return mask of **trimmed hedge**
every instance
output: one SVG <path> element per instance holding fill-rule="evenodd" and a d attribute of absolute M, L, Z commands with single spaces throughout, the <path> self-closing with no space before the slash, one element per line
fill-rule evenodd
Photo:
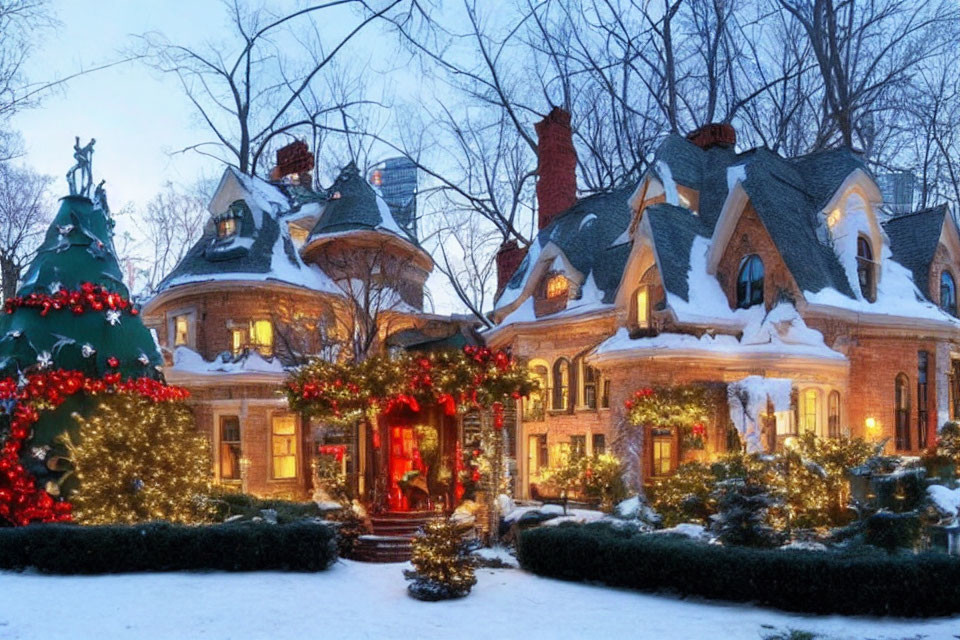
<path fill-rule="evenodd" d="M 960 559 L 940 554 L 891 555 L 881 552 L 860 555 L 794 550 L 767 550 L 699 544 L 670 535 L 640 535 L 601 524 L 543 527 L 522 532 L 518 544 L 518 557 L 521 567 L 539 575 L 575 581 L 589 581 L 649 591 L 668 590 L 679 594 L 741 602 L 754 602 L 786 610 L 823 614 L 862 615 L 866 614 L 917 617 L 949 615 L 960 612 Z"/>
<path fill-rule="evenodd" d="M 0 528 L 0 569 L 22 570 L 32 568 L 45 573 L 62 574 L 103 574 L 108 573 L 207 570 L 238 571 L 276 570 L 297 571 L 322 571 L 337 559 L 335 532 L 331 527 L 315 523 L 303 522 L 281 525 L 252 524 L 188 526 L 157 523 L 135 526 L 110 525 L 102 526 L 82 526 L 62 524 L 34 525 L 16 528 Z"/>

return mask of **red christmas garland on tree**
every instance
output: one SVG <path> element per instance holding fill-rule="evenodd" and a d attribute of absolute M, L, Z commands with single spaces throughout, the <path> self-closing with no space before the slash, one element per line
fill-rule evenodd
<path fill-rule="evenodd" d="M 121 382 L 119 373 L 107 374 L 101 379 L 87 377 L 80 371 L 54 370 L 47 372 L 29 375 L 21 385 L 13 378 L 0 379 L 0 402 L 15 403 L 10 414 L 10 432 L 0 451 L 0 518 L 19 526 L 37 522 L 63 522 L 71 520 L 71 504 L 64 500 L 56 500 L 46 491 L 37 487 L 34 479 L 21 463 L 19 457 L 25 441 L 29 438 L 34 424 L 39 420 L 41 411 L 55 409 L 69 397 L 80 392 L 95 395 L 106 392 L 139 394 L 156 402 L 183 400 L 190 394 L 186 389 L 166 385 L 150 378 L 130 378 Z"/>
<path fill-rule="evenodd" d="M 109 291 L 101 285 L 85 282 L 79 290 L 69 290 L 61 288 L 52 294 L 34 292 L 27 295 L 10 298 L 5 302 L 5 311 L 9 314 L 20 308 L 31 308 L 40 309 L 40 315 L 45 317 L 50 310 L 70 309 L 73 313 L 78 315 L 88 311 L 98 312 L 103 310 L 126 311 L 132 315 L 138 315 L 139 311 L 132 302 L 119 294 Z"/>

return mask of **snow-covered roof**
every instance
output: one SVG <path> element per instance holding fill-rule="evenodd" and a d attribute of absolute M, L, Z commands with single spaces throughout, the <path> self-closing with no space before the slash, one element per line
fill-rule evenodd
<path fill-rule="evenodd" d="M 283 373 L 285 369 L 278 358 L 264 359 L 257 351 L 248 351 L 238 357 L 232 357 L 229 353 L 217 358 L 211 362 L 206 360 L 198 353 L 184 346 L 178 346 L 174 352 L 173 357 L 173 366 L 166 371 L 170 372 L 190 374 L 214 374 L 218 375 L 229 374 L 264 373 Z"/>
<path fill-rule="evenodd" d="M 740 319 L 745 321 L 745 326 L 739 338 L 732 335 L 715 335 L 704 334 L 699 337 L 693 335 L 667 332 L 651 337 L 631 338 L 630 333 L 626 328 L 621 328 L 612 336 L 596 347 L 591 357 L 598 360 L 614 357 L 635 357 L 644 358 L 669 352 L 675 355 L 696 353 L 701 356 L 776 357 L 796 357 L 845 363 L 847 359 L 845 355 L 828 347 L 821 333 L 808 327 L 792 304 L 783 302 L 777 305 L 767 314 L 758 306 L 741 312 Z"/>
<path fill-rule="evenodd" d="M 301 258 L 290 236 L 289 229 L 283 218 L 298 208 L 284 194 L 280 187 L 256 177 L 244 175 L 233 169 L 227 169 L 218 189 L 218 195 L 226 189 L 228 181 L 232 179 L 239 188 L 239 192 L 231 192 L 230 198 L 239 198 L 230 205 L 229 212 L 219 212 L 214 216 L 232 215 L 238 218 L 239 229 L 236 235 L 228 238 L 218 238 L 213 218 L 206 227 L 202 237 L 158 287 L 158 294 L 182 285 L 206 282 L 243 281 L 275 281 L 326 293 L 338 294 L 340 290 L 326 274 L 314 265 L 307 265 Z M 215 195 L 213 203 L 223 200 Z"/>

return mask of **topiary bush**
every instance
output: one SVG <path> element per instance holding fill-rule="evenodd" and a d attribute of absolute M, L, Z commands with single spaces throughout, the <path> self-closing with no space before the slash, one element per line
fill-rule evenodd
<path fill-rule="evenodd" d="M 609 585 L 650 591 L 667 590 L 679 594 L 741 602 L 754 602 L 787 610 L 822 614 L 920 616 L 939 616 L 960 613 L 960 559 L 942 554 L 890 555 L 882 553 L 850 555 L 836 552 L 746 548 L 699 544 L 676 536 L 638 535 L 603 524 L 547 526 L 522 532 L 518 544 L 518 558 L 522 568 L 540 575 L 570 580 L 599 582 Z"/>
<path fill-rule="evenodd" d="M 316 523 L 301 522 L 283 525 L 270 525 L 243 523 L 222 525 L 190 526 L 166 524 L 82 526 L 59 524 L 46 524 L 15 528 L 0 528 L 0 569 L 23 570 L 31 568 L 44 573 L 61 574 L 96 574 L 138 572 L 206 570 L 239 571 L 283 570 L 288 571 L 322 571 L 338 558 L 333 527 Z"/>

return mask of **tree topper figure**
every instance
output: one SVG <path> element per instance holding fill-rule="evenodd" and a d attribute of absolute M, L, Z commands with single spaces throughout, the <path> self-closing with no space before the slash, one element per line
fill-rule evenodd
<path fill-rule="evenodd" d="M 66 173 L 70 195 L 77 195 L 89 197 L 93 185 L 92 172 L 92 156 L 95 139 L 92 139 L 86 146 L 81 147 L 79 143 L 80 138 L 77 135 L 74 147 L 74 157 L 77 163 Z M 76 180 L 76 174 L 79 170 L 81 182 L 79 189 Z"/>

